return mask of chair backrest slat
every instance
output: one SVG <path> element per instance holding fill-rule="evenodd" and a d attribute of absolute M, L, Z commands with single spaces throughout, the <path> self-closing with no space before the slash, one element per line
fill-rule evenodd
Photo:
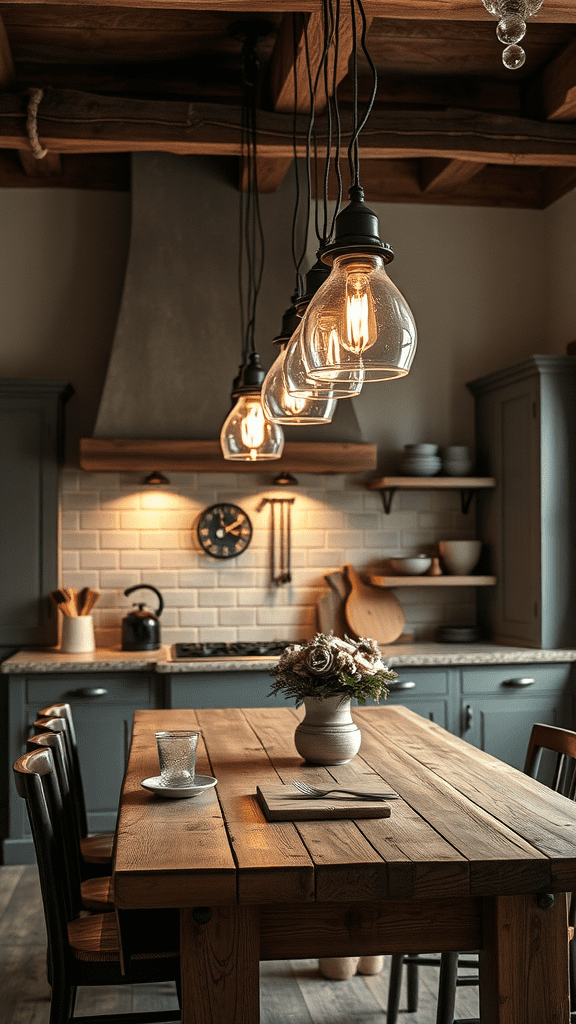
<path fill-rule="evenodd" d="M 88 833 L 87 816 L 79 753 L 71 706 L 67 703 L 62 703 L 49 706 L 41 710 L 38 715 L 38 720 L 59 718 L 64 720 L 67 724 L 68 743 L 72 772 L 72 785 L 76 806 L 81 838 L 85 837 Z M 41 720 L 33 725 L 42 731 Z"/>

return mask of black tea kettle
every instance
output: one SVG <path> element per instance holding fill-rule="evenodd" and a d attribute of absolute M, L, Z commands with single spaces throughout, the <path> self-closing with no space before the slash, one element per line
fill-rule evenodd
<path fill-rule="evenodd" d="M 160 593 L 153 585 L 139 584 L 128 588 L 124 591 L 124 595 L 128 596 L 135 591 L 141 589 L 149 589 L 155 593 L 160 603 L 156 613 L 147 608 L 144 603 L 133 604 L 134 610 L 128 613 L 122 620 L 122 651 L 146 651 L 160 649 L 160 628 L 159 617 L 162 612 L 164 605 L 163 599 Z"/>

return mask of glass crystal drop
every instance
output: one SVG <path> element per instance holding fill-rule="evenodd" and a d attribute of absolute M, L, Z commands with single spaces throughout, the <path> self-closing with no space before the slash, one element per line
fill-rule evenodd
<path fill-rule="evenodd" d="M 517 70 L 524 65 L 526 57 L 524 50 L 519 45 L 514 44 L 506 47 L 502 55 L 503 64 L 510 70 Z"/>
<path fill-rule="evenodd" d="M 506 45 L 519 43 L 523 38 L 526 32 L 526 22 L 518 15 L 511 14 L 502 18 L 497 27 L 497 38 L 502 44 Z"/>

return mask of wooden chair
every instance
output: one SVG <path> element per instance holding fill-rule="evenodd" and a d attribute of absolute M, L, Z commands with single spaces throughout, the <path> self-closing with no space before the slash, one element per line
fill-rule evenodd
<path fill-rule="evenodd" d="M 48 980 L 52 989 L 49 1024 L 143 1024 L 180 1021 L 180 1011 L 160 1011 L 74 1017 L 77 988 L 81 986 L 117 985 L 173 981 L 179 986 L 179 970 L 177 912 L 138 912 L 137 946 L 128 953 L 121 949 L 115 914 L 80 915 L 80 894 L 68 875 L 68 865 L 58 833 L 66 828 L 66 818 L 51 750 L 47 747 L 22 755 L 13 767 L 17 792 L 26 802 L 38 865 L 48 940 Z"/>
<path fill-rule="evenodd" d="M 50 706 L 40 711 L 38 720 L 34 724 L 34 728 L 41 732 L 50 727 L 46 725 L 45 720 L 62 719 L 67 724 L 66 742 L 68 751 L 71 774 L 71 789 L 76 810 L 76 817 L 79 829 L 82 857 L 86 864 L 99 865 L 107 865 L 111 864 L 114 833 L 103 833 L 89 834 L 84 792 L 79 755 L 71 708 L 69 704 L 63 703 Z"/>
<path fill-rule="evenodd" d="M 412 955 L 396 954 L 392 957 L 387 1010 L 387 1024 L 397 1024 L 403 966 L 407 965 L 408 1001 L 408 1012 L 415 1012 L 418 1004 L 418 967 L 429 965 L 440 966 L 440 972 L 436 1024 L 482 1024 L 479 1019 L 454 1020 L 454 1011 L 457 987 L 463 985 L 478 985 L 477 975 L 463 976 L 458 973 L 459 967 L 477 967 L 477 960 L 462 959 L 457 952 L 442 953 L 440 960 L 416 954 Z M 546 751 L 555 756 L 552 764 L 545 765 L 546 775 L 543 781 L 553 789 L 572 800 L 576 799 L 576 732 L 542 724 L 535 724 L 532 729 L 528 745 L 524 769 L 525 774 L 534 779 L 538 778 L 542 763 L 542 755 Z M 570 990 L 572 1007 L 576 1007 L 576 951 L 570 940 L 569 950 Z M 568 939 L 573 939 L 576 914 L 576 894 L 572 894 L 568 920 Z M 576 1012 L 574 1008 L 570 1018 L 576 1024 Z"/>
<path fill-rule="evenodd" d="M 82 909 L 94 912 L 107 912 L 114 911 L 114 907 L 111 875 L 83 878 L 81 848 L 70 786 L 68 756 L 64 739 L 66 724 L 62 719 L 47 719 L 52 725 L 53 730 L 35 735 L 27 741 L 27 751 L 50 748 L 52 755 L 60 791 L 65 819 L 65 828 L 60 834 L 62 840 L 66 837 L 66 844 L 63 850 L 69 876 L 73 881 L 73 885 L 80 887 Z"/>

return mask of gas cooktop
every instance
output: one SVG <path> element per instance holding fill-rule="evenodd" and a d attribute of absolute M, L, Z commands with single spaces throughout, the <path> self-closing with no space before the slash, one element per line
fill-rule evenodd
<path fill-rule="evenodd" d="M 286 647 L 295 642 L 291 640 L 275 640 L 271 641 L 243 642 L 229 642 L 178 643 L 172 646 L 171 651 L 173 660 L 186 660 L 202 658 L 207 659 L 233 659 L 237 657 L 264 656 L 271 657 L 280 656 Z"/>

